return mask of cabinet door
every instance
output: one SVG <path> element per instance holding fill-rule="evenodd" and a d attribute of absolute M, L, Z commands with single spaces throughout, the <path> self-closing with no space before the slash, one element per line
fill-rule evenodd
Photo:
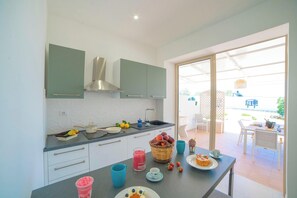
<path fill-rule="evenodd" d="M 121 98 L 146 98 L 147 96 L 146 88 L 147 74 L 147 68 L 145 64 L 140 63 L 127 60 L 121 58 L 120 63 L 120 88 L 124 91 L 120 93 Z"/>
<path fill-rule="evenodd" d="M 89 159 L 90 157 L 90 171 L 94 170 L 113 164 L 127 159 L 127 142 L 126 137 L 122 137 L 120 138 L 116 138 L 104 141 L 101 141 L 89 144 L 89 148 L 90 154 Z"/>
<path fill-rule="evenodd" d="M 147 69 L 147 94 L 148 98 L 157 99 L 161 99 L 166 98 L 166 70 L 167 69 L 158 67 L 152 66 L 148 66 Z"/>
<path fill-rule="evenodd" d="M 78 50 L 50 44 L 49 47 L 49 53 L 48 64 L 46 74 L 46 88 L 47 98 L 84 98 L 84 74 L 85 56 L 85 52 Z"/>
<path fill-rule="evenodd" d="M 127 137 L 128 149 L 128 158 L 132 158 L 134 149 L 138 147 L 144 148 L 146 152 L 150 152 L 151 150 L 149 143 L 154 137 L 154 131 L 149 131 L 151 132 L 146 132 L 133 135 L 131 135 Z"/>

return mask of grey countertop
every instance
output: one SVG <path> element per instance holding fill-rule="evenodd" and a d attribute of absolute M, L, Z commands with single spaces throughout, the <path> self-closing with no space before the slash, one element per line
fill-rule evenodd
<path fill-rule="evenodd" d="M 31 197 L 34 198 L 70 198 L 77 197 L 77 191 L 75 185 L 76 180 L 81 177 L 88 175 L 94 178 L 92 198 L 112 198 L 124 189 L 133 186 L 143 186 L 152 189 L 158 193 L 161 198 L 181 197 L 195 197 L 199 198 L 211 195 L 215 188 L 233 166 L 236 159 L 232 157 L 225 155 L 220 159 L 218 160 L 218 167 L 212 170 L 205 171 L 194 168 L 187 164 L 186 159 L 189 153 L 187 148 L 183 155 L 179 155 L 174 152 L 173 155 L 172 162 L 180 161 L 184 169 L 183 173 L 179 173 L 175 166 L 173 171 L 167 171 L 167 164 L 160 164 L 153 161 L 150 153 L 147 154 L 147 166 L 146 171 L 136 172 L 132 170 L 132 158 L 121 162 L 127 165 L 127 178 L 124 187 L 118 189 L 113 187 L 110 172 L 111 166 L 109 166 L 59 182 L 33 191 Z M 147 172 L 152 167 L 159 167 L 164 176 L 163 180 L 158 183 L 153 183 L 148 181 L 145 176 Z M 196 153 L 208 154 L 208 150 L 197 148 Z"/>
<path fill-rule="evenodd" d="M 71 139 L 67 141 L 60 141 L 53 135 L 48 135 L 47 137 L 46 144 L 44 150 L 44 152 L 73 146 L 95 142 L 121 137 L 134 134 L 146 132 L 148 131 L 160 129 L 169 127 L 174 126 L 174 124 L 168 123 L 163 125 L 157 126 L 158 125 L 153 125 L 149 127 L 144 127 L 140 129 L 131 128 L 127 129 L 122 129 L 121 133 L 115 134 L 107 134 L 106 136 L 90 140 L 86 138 L 87 137 L 83 134 L 86 132 L 82 131 L 78 134 L 78 137 Z M 131 124 L 134 125 L 136 124 Z"/>

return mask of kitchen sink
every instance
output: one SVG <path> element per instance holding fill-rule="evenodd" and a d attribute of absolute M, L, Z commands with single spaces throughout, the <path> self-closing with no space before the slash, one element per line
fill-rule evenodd
<path fill-rule="evenodd" d="M 153 125 L 159 125 L 157 126 L 161 125 L 169 124 L 167 123 L 162 121 L 156 120 L 148 122 Z"/>

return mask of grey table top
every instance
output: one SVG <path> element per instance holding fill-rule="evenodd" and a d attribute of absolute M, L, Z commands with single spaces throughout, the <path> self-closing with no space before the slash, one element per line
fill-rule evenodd
<path fill-rule="evenodd" d="M 58 149 L 65 148 L 78 145 L 101 141 L 111 139 L 139 133 L 147 132 L 148 131 L 160 129 L 168 127 L 174 126 L 174 124 L 169 123 L 164 125 L 158 126 L 155 125 L 147 128 L 143 127 L 141 130 L 133 128 L 126 129 L 122 129 L 122 132 L 117 134 L 109 134 L 103 137 L 95 139 L 90 140 L 85 137 L 84 132 L 85 131 L 81 131 L 78 135 L 78 137 L 71 139 L 67 141 L 60 141 L 53 135 L 48 135 L 46 140 L 46 144 L 44 149 L 44 153 L 45 152 Z"/>
<path fill-rule="evenodd" d="M 113 187 L 110 174 L 111 165 L 79 176 L 78 176 L 50 185 L 43 187 L 32 192 L 32 198 L 72 198 L 77 197 L 77 191 L 75 185 L 76 180 L 81 177 L 88 175 L 94 178 L 92 198 L 113 198 L 121 191 L 126 188 L 133 186 L 144 186 L 152 189 L 159 194 L 160 198 L 175 198 L 198 197 L 196 198 L 204 197 L 208 197 L 223 178 L 233 166 L 236 160 L 235 158 L 225 155 L 221 159 L 217 160 L 219 165 L 216 169 L 205 171 L 196 169 L 187 164 L 186 159 L 189 153 L 187 148 L 183 155 L 173 154 L 172 162 L 180 161 L 184 169 L 183 173 L 179 173 L 175 166 L 173 171 L 167 171 L 167 164 L 160 164 L 153 161 L 150 153 L 147 154 L 147 167 L 146 171 L 138 172 L 132 171 L 132 159 L 130 159 L 123 161 L 127 166 L 127 178 L 124 187 L 117 189 Z M 147 180 L 145 176 L 148 171 L 152 167 L 159 167 L 164 176 L 164 179 L 158 183 L 153 183 Z M 196 153 L 208 154 L 209 151 L 201 148 L 196 148 Z"/>

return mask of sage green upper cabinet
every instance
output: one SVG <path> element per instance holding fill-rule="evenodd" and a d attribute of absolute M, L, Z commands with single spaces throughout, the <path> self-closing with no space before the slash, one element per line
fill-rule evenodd
<path fill-rule="evenodd" d="M 51 44 L 49 44 L 49 50 L 48 63 L 46 71 L 46 94 L 47 98 L 84 98 L 84 76 L 85 56 L 85 52 L 80 50 L 73 49 Z"/>
<path fill-rule="evenodd" d="M 147 76 L 146 78 L 147 69 L 145 64 L 123 59 L 120 59 L 120 88 L 122 91 L 120 94 L 122 99 L 123 98 L 146 98 L 146 86 Z"/>
<path fill-rule="evenodd" d="M 142 98 L 157 99 L 161 99 L 166 97 L 166 70 L 163 68 L 153 66 L 141 63 L 123 59 L 121 59 L 114 63 L 114 81 L 115 85 L 119 86 L 122 91 L 120 94 L 120 98 Z"/>
<path fill-rule="evenodd" d="M 166 98 L 166 70 L 167 69 L 158 67 L 152 66 L 148 66 L 147 69 L 147 96 L 148 98 L 157 99 L 161 99 Z"/>

